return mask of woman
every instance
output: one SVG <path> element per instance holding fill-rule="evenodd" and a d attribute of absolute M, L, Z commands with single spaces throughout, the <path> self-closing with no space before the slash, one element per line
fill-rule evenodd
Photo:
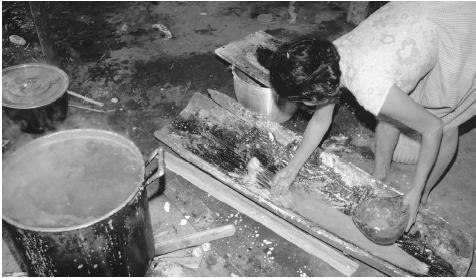
<path fill-rule="evenodd" d="M 472 29 L 476 24 L 476 3 L 466 2 L 390 2 L 378 10 L 352 31 L 332 43 L 315 39 L 302 39 L 282 46 L 270 56 L 266 64 L 270 71 L 271 84 L 279 95 L 292 101 L 315 107 L 316 111 L 307 126 L 300 146 L 287 166 L 275 175 L 273 191 L 278 194 L 289 187 L 303 165 L 320 142 L 331 124 L 334 107 L 339 94 L 339 86 L 347 87 L 363 107 L 377 117 L 376 138 L 376 155 L 373 175 L 377 178 L 384 180 L 389 172 L 392 157 L 401 129 L 411 129 L 421 134 L 421 145 L 412 187 L 403 198 L 411 217 L 405 231 L 413 225 L 421 202 L 426 202 L 429 193 L 449 164 L 456 151 L 458 136 L 458 126 L 475 115 L 476 89 L 476 35 Z M 262 62 L 269 53 L 260 50 L 258 57 Z"/>

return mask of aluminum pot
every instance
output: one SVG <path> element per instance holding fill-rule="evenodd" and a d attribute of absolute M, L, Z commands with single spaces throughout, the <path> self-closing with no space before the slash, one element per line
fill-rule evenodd
<path fill-rule="evenodd" d="M 296 104 L 279 97 L 275 91 L 270 88 L 260 86 L 257 82 L 243 72 L 232 66 L 232 71 L 234 82 L 234 88 L 237 99 L 240 104 L 251 111 L 261 114 L 270 120 L 279 123 L 287 122 L 294 114 L 298 108 Z"/>
<path fill-rule="evenodd" d="M 30 133 L 42 133 L 48 130 L 54 130 L 56 122 L 62 121 L 67 117 L 68 105 L 68 97 L 67 90 L 69 83 L 69 78 L 63 70 L 51 65 L 34 63 L 13 66 L 2 70 L 2 105 L 6 116 L 15 122 L 19 123 L 22 131 Z"/>
<path fill-rule="evenodd" d="M 23 270 L 32 276 L 144 276 L 154 255 L 154 242 L 148 205 L 146 185 L 163 174 L 163 168 L 144 182 L 144 162 L 140 151 L 130 140 L 113 132 L 91 129 L 75 129 L 54 133 L 35 140 L 25 145 L 6 158 L 3 164 L 3 233 L 7 243 Z M 163 151 L 156 150 L 147 163 L 151 162 L 154 158 L 163 159 Z M 158 164 L 163 166 L 163 160 Z"/>

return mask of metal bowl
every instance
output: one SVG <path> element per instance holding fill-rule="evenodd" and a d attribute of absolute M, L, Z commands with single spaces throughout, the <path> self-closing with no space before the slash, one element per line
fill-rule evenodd
<path fill-rule="evenodd" d="M 243 106 L 251 111 L 262 114 L 270 120 L 280 123 L 284 122 L 290 119 L 297 109 L 296 105 L 280 97 L 270 88 L 260 86 L 257 82 L 238 69 L 233 68 L 234 86 L 236 96 L 239 103 Z"/>
<path fill-rule="evenodd" d="M 403 196 L 397 196 L 393 197 L 386 197 L 370 198 L 363 201 L 354 209 L 352 218 L 354 223 L 361 232 L 368 238 L 375 243 L 382 245 L 390 245 L 403 235 L 404 231 L 409 219 L 409 215 L 406 210 L 402 212 L 402 206 Z"/>

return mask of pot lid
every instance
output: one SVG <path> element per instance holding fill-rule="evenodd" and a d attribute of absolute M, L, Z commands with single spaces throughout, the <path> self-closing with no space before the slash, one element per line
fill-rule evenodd
<path fill-rule="evenodd" d="M 69 84 L 69 79 L 67 74 L 62 70 L 52 65 L 31 63 L 13 66 L 7 68 L 2 71 L 2 105 L 10 108 L 23 109 L 37 108 L 52 103 L 65 93 Z"/>

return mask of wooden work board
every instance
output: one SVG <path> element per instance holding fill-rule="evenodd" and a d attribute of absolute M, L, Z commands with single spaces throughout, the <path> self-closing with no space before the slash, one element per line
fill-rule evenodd
<path fill-rule="evenodd" d="M 441 276 L 466 276 L 472 257 L 472 239 L 469 234 L 454 227 L 444 220 L 427 210 L 421 211 L 411 235 L 403 236 L 395 245 L 383 246 L 375 244 L 362 235 L 352 223 L 351 211 L 362 200 L 371 196 L 393 196 L 401 193 L 377 181 L 364 171 L 332 154 L 317 150 L 303 168 L 294 183 L 292 193 L 287 204 L 273 198 L 269 189 L 259 185 L 257 181 L 247 180 L 247 163 L 253 157 L 257 158 L 266 172 L 274 173 L 291 158 L 302 137 L 265 118 L 244 108 L 234 100 L 218 92 L 210 90 L 208 95 L 196 93 L 187 106 L 171 124 L 155 132 L 155 136 L 169 147 L 181 157 L 247 198 L 317 238 L 353 257 L 389 275 L 396 276 L 418 275 Z"/>
<path fill-rule="evenodd" d="M 276 38 L 263 31 L 258 31 L 258 32 L 251 34 L 240 40 L 230 43 L 215 50 L 215 54 L 247 74 L 258 82 L 267 87 L 270 87 L 269 76 L 269 71 L 258 62 L 256 56 L 256 49 L 260 46 L 272 50 L 276 50 L 278 46 L 285 41 Z"/>

